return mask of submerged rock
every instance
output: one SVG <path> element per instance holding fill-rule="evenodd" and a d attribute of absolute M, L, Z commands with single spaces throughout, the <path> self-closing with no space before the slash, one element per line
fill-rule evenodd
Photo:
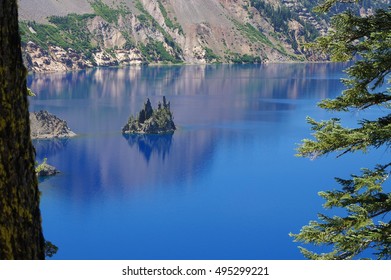
<path fill-rule="evenodd" d="M 34 139 L 62 138 L 67 138 L 77 136 L 68 126 L 66 121 L 60 119 L 54 115 L 46 111 L 42 110 L 38 112 L 30 112 L 30 130 L 31 138 Z"/>
<path fill-rule="evenodd" d="M 150 101 L 148 98 L 143 108 L 136 117 L 131 116 L 126 124 L 121 131 L 125 134 L 156 134 L 173 133 L 176 129 L 173 119 L 172 113 L 170 109 L 170 102 L 166 103 L 166 99 L 163 95 L 163 103 L 159 103 L 157 109 L 153 109 Z"/>

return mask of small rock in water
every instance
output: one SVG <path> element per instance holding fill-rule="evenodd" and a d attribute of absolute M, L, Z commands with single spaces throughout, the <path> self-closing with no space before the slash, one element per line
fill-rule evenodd
<path fill-rule="evenodd" d="M 43 162 L 43 163 L 39 165 L 36 169 L 36 173 L 38 177 L 43 177 L 52 176 L 57 174 L 60 173 L 56 168 L 46 163 L 46 161 Z"/>

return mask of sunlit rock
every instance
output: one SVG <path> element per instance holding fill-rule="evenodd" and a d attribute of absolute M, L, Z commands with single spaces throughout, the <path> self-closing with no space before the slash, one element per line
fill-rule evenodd
<path fill-rule="evenodd" d="M 30 134 L 32 139 L 37 139 L 58 138 L 67 138 L 77 136 L 68 126 L 66 121 L 60 119 L 56 116 L 46 111 L 42 110 L 38 112 L 30 112 Z"/>

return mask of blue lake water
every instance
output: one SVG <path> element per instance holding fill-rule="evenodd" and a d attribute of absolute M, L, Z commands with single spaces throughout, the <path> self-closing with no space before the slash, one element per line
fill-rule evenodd
<path fill-rule="evenodd" d="M 332 155 L 315 161 L 294 157 L 295 149 L 302 139 L 310 137 L 310 129 L 305 120 L 308 115 L 318 120 L 336 116 L 315 107 L 321 99 L 336 97 L 344 87 L 340 82 L 345 66 L 340 64 L 271 64 L 250 66 L 219 65 L 215 66 L 178 66 L 111 69 L 97 69 L 78 72 L 29 76 L 29 85 L 38 95 L 30 99 L 30 110 L 45 109 L 65 120 L 78 137 L 66 140 L 34 141 L 39 162 L 44 158 L 60 170 L 62 174 L 39 183 L 42 193 L 41 206 L 45 237 L 60 248 L 54 259 L 304 259 L 288 232 L 297 232 L 320 212 L 324 212 L 321 205 L 323 201 L 316 195 L 319 191 L 339 187 L 332 179 L 336 176 L 345 178 L 352 173 L 358 173 L 360 167 L 372 167 L 386 156 L 380 151 L 370 156 L 350 155 L 337 159 Z M 121 129 L 130 115 L 137 112 L 148 97 L 155 107 L 164 94 L 170 102 L 178 130 L 171 136 L 122 136 Z M 356 119 L 365 113 L 344 113 L 344 123 L 354 125 Z M 369 111 L 364 114 L 369 118 L 377 113 Z"/>

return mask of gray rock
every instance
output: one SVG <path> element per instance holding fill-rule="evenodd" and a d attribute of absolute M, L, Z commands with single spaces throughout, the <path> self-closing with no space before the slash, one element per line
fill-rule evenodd
<path fill-rule="evenodd" d="M 46 163 L 46 161 L 43 162 L 43 163 L 39 165 L 36 169 L 36 173 L 38 177 L 43 177 L 52 176 L 57 174 L 60 173 L 56 168 Z"/>
<path fill-rule="evenodd" d="M 34 112 L 30 113 L 30 130 L 31 138 L 34 139 L 62 138 L 67 138 L 77 136 L 68 126 L 66 121 L 60 119 L 54 115 L 42 110 L 38 112 Z"/>
<path fill-rule="evenodd" d="M 173 119 L 172 113 L 170 109 L 170 102 L 167 103 L 165 97 L 163 97 L 163 104 L 159 103 L 157 109 L 153 109 L 149 99 L 144 104 L 144 108 L 138 113 L 137 117 L 131 116 L 126 124 L 121 131 L 125 134 L 156 134 L 173 133 L 176 129 Z"/>

